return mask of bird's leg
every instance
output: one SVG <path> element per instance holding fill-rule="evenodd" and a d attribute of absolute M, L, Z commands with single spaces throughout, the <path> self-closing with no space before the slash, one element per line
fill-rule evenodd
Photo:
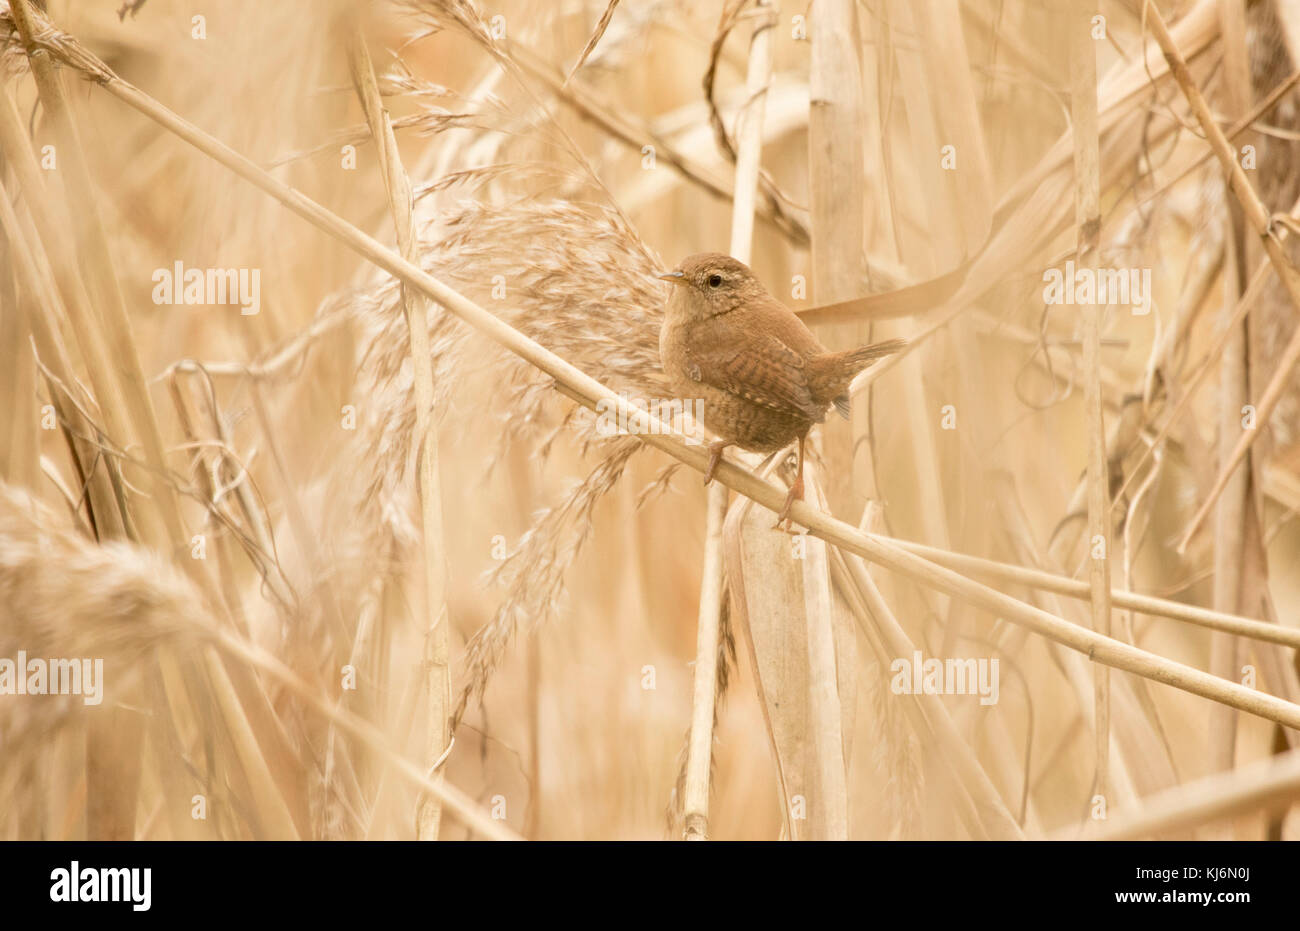
<path fill-rule="evenodd" d="M 722 458 L 722 454 L 726 447 L 732 444 L 722 440 L 718 440 L 709 444 L 710 458 L 704 476 L 704 486 L 709 485 L 713 479 L 717 467 Z"/>
<path fill-rule="evenodd" d="M 805 435 L 799 438 L 796 475 L 777 520 L 772 529 L 783 529 L 788 533 L 795 533 L 789 522 L 789 511 L 794 501 L 803 499 L 804 488 L 803 479 L 803 472 Z M 782 528 L 783 523 L 787 524 L 786 528 Z"/>

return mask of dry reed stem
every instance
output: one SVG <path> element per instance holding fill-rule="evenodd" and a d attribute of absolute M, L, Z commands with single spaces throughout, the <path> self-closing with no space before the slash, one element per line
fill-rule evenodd
<path fill-rule="evenodd" d="M 900 69 L 915 57 L 918 80 L 914 89 L 904 73 L 904 95 L 918 102 L 915 114 L 911 102 L 908 111 L 909 136 L 918 152 L 958 152 L 953 171 L 937 157 L 919 158 L 922 178 L 940 207 L 924 220 L 927 236 L 926 246 L 919 250 L 903 225 L 895 230 L 894 245 L 900 256 L 931 253 L 930 268 L 958 266 L 988 243 L 993 224 L 994 196 L 993 173 L 988 154 L 978 91 L 972 74 L 961 5 L 955 0 L 925 0 L 911 3 L 909 12 L 917 34 L 926 37 L 915 54 L 895 50 Z M 905 430 L 921 487 L 927 490 L 915 500 L 926 540 L 946 548 L 951 541 L 950 513 L 972 494 L 963 474 L 946 482 L 940 473 L 944 459 L 940 435 L 928 429 Z M 931 346 L 928 359 L 918 351 L 899 361 L 910 421 L 917 424 L 930 423 L 943 401 L 935 397 L 930 374 L 940 347 Z M 950 345 L 967 345 L 974 342 L 971 323 L 965 313 L 950 322 L 943 341 Z M 965 352 L 956 354 L 956 379 L 970 379 L 972 357 Z M 923 326 L 920 320 L 887 331 L 891 335 L 912 337 Z M 929 597 L 932 608 L 949 617 L 944 599 Z M 969 381 L 963 390 L 973 397 L 983 392 Z M 954 616 L 949 635 L 958 634 L 961 622 Z"/>
<path fill-rule="evenodd" d="M 847 840 L 849 831 L 849 803 L 845 762 L 845 724 L 841 698 L 838 654 L 850 650 L 847 643 L 837 643 L 833 621 L 829 560 L 826 544 L 820 541 L 806 541 L 802 564 L 805 634 L 807 645 L 809 706 L 817 790 L 818 831 L 815 840 Z M 820 508 L 828 506 L 819 486 L 816 467 L 806 465 L 806 483 L 811 500 Z M 789 615 L 795 624 L 800 613 L 796 610 Z"/>
<path fill-rule="evenodd" d="M 851 0 L 829 0 L 820 5 L 810 24 L 811 55 L 809 69 L 808 162 L 811 209 L 813 295 L 820 303 L 853 296 L 861 290 L 867 269 L 865 140 L 867 117 L 861 67 L 857 9 Z M 811 600 L 805 613 L 809 668 L 808 674 L 817 777 L 820 783 L 818 839 L 846 839 L 849 803 L 845 781 L 843 732 L 831 743 L 832 731 L 844 731 L 834 655 L 850 646 L 835 641 L 828 597 L 822 610 L 814 610 Z M 870 425 L 872 396 L 868 390 L 853 397 L 850 425 L 835 425 L 819 430 L 828 466 L 826 494 L 832 501 L 856 514 L 880 495 L 872 446 L 864 440 Z M 807 541 L 803 566 L 805 593 L 826 587 L 829 563 L 824 544 Z M 838 328 L 830 348 L 856 347 L 873 341 L 870 322 Z M 814 496 L 821 490 L 809 482 Z"/>
<path fill-rule="evenodd" d="M 24 292 L 18 280 L 20 274 L 15 270 L 14 274 L 0 275 L 0 304 L 19 309 L 0 318 L 0 408 L 14 413 L 6 426 L 0 426 L 0 477 L 20 486 L 35 487 L 40 483 L 40 469 L 39 414 L 30 399 L 38 396 L 38 379 L 32 355 L 28 350 L 31 331 L 19 302 L 24 301 L 27 308 L 38 305 L 39 298 L 36 292 Z M 4 240 L 0 239 L 0 266 L 9 266 L 14 260 L 15 250 L 6 247 Z"/>
<path fill-rule="evenodd" d="M 728 500 L 727 488 L 719 482 L 710 487 L 706 503 L 705 551 L 699 605 L 691 723 L 683 796 L 684 839 L 707 840 L 713 733 L 716 702 L 717 663 L 723 597 L 723 532 Z M 746 87 L 750 97 L 738 116 L 739 151 L 737 157 L 730 249 L 733 256 L 746 263 L 750 258 L 760 165 L 765 98 L 772 71 L 771 31 L 776 8 L 766 0 L 757 0 L 763 16 L 756 21 L 751 39 Z"/>
<path fill-rule="evenodd" d="M 1102 307 L 1095 303 L 1082 308 L 1084 317 L 1083 357 L 1085 418 L 1088 430 L 1087 495 L 1089 571 L 1093 630 L 1107 637 L 1111 634 L 1110 569 L 1111 524 L 1108 491 L 1109 477 L 1100 370 Z M 1096 51 L 1090 23 L 1094 8 L 1088 0 L 1076 0 L 1070 13 L 1071 108 L 1076 190 L 1077 262 L 1083 268 L 1095 267 L 1100 233 L 1099 145 L 1098 141 Z M 1108 667 L 1098 665 L 1094 670 L 1095 709 L 1094 716 L 1095 756 L 1094 795 L 1107 796 L 1109 783 L 1110 729 L 1110 691 Z"/>
<path fill-rule="evenodd" d="M 764 512 L 747 499 L 738 499 L 728 512 L 724 531 L 729 619 L 742 636 L 753 670 L 755 690 L 774 766 L 777 807 L 781 814 L 781 840 L 803 840 L 811 827 L 810 818 L 796 819 L 794 805 L 795 796 L 807 796 L 803 760 L 806 750 L 807 689 L 806 634 L 789 623 L 785 617 L 803 578 L 792 560 L 787 560 L 787 544 L 772 534 Z M 775 459 L 759 467 L 765 475 L 775 467 Z"/>
<path fill-rule="evenodd" d="M 918 835 L 925 776 L 922 759 L 922 740 L 943 739 L 928 722 L 920 703 L 914 700 L 895 701 L 891 692 L 884 687 L 884 671 L 894 658 L 887 649 L 861 592 L 850 576 L 845 552 L 833 548 L 829 553 L 832 576 L 837 591 L 847 604 L 876 661 L 875 667 L 867 666 L 866 673 L 871 683 L 872 704 L 880 737 L 871 754 L 876 766 L 885 776 L 886 802 L 892 812 L 899 839 L 912 839 Z M 972 836 L 987 836 L 972 802 L 959 808 L 958 816 L 967 826 Z M 869 532 L 883 520 L 879 506 L 872 502 L 864 509 L 859 529 Z M 940 767 L 936 773 L 938 783 L 957 786 L 957 779 L 945 768 Z M 971 754 L 971 749 L 963 743 L 954 752 Z M 968 798 L 969 792 L 963 788 L 956 795 Z"/>
<path fill-rule="evenodd" d="M 1212 602 L 1217 611 L 1237 611 L 1243 583 L 1243 551 L 1247 508 L 1251 506 L 1249 465 L 1236 471 L 1216 506 L 1214 522 L 1214 576 Z M 1234 444 L 1233 435 L 1240 430 L 1241 410 L 1249 401 L 1249 374 L 1248 367 L 1249 323 L 1244 320 L 1224 334 L 1218 401 L 1217 460 L 1226 463 Z M 1246 35 L 1246 16 L 1244 0 L 1219 0 L 1221 43 L 1224 50 L 1224 87 L 1232 113 L 1245 113 L 1251 109 L 1251 77 Z M 1251 258 L 1241 209 L 1230 200 L 1226 226 L 1223 289 L 1224 308 L 1235 305 L 1246 287 L 1246 267 Z M 1222 705 L 1210 709 L 1206 736 L 1210 772 L 1231 770 L 1235 764 L 1238 712 Z M 1229 679 L 1238 675 L 1239 640 L 1224 632 L 1217 632 L 1211 637 L 1209 671 Z M 1231 839 L 1234 834 L 1228 824 L 1216 838 Z"/>
<path fill-rule="evenodd" d="M 854 297 L 862 289 L 867 263 L 865 204 L 868 200 L 865 154 L 867 116 L 859 52 L 859 25 L 854 0 L 828 0 L 820 5 L 810 24 L 811 51 L 809 73 L 808 159 L 812 246 L 812 292 L 819 305 Z M 832 503 L 847 507 L 849 513 L 860 513 L 867 501 L 880 497 L 871 443 L 862 441 L 870 422 L 872 395 L 864 390 L 853 399 L 849 429 L 823 429 L 823 449 L 836 485 L 830 489 Z M 869 322 L 830 330 L 829 348 L 852 348 L 872 342 L 872 329 Z"/>
<path fill-rule="evenodd" d="M 1240 118 L 1224 131 L 1226 138 L 1233 141 L 1255 127 L 1258 122 L 1278 105 L 1300 81 L 1300 70 L 1296 70 L 1276 85 Z M 1206 150 L 1190 160 L 1188 165 L 1179 173 L 1171 178 L 1154 191 L 1142 198 L 1137 205 L 1144 206 L 1167 194 L 1175 187 L 1208 161 L 1214 157 L 1214 150 Z"/>
<path fill-rule="evenodd" d="M 1300 649 L 1300 629 L 1120 589 L 1111 588 L 1110 596 L 1112 605 L 1148 615 L 1186 622 L 1212 630 Z M 970 574 L 1015 583 L 1081 600 L 1091 600 L 1091 583 L 1042 570 L 991 560 L 884 535 L 877 535 L 880 540 L 923 557 L 930 561 Z"/>
<path fill-rule="evenodd" d="M 717 664 L 723 591 L 722 524 L 727 502 L 727 488 L 716 482 L 707 495 L 704 553 L 697 625 L 696 655 L 693 675 L 692 712 L 682 799 L 683 823 L 683 840 L 707 840 L 714 717 L 716 702 Z"/>
<path fill-rule="evenodd" d="M 943 171 L 940 181 L 947 189 L 947 199 L 954 209 L 953 219 L 940 225 L 933 231 L 956 247 L 946 258 L 955 264 L 962 257 L 974 254 L 988 238 L 993 218 L 993 172 L 989 161 L 976 87 L 971 78 L 971 65 L 964 30 L 964 9 L 957 0 L 924 0 L 913 5 L 912 15 L 919 34 L 927 38 L 920 44 L 930 97 L 943 136 L 941 143 L 953 143 L 960 154 L 960 171 Z"/>
<path fill-rule="evenodd" d="M 446 600 L 447 574 L 442 519 L 441 486 L 438 463 L 438 440 L 433 421 L 434 393 L 427 313 L 424 298 L 403 287 L 402 298 L 407 322 L 414 376 L 415 440 L 418 456 L 418 480 L 421 508 L 423 565 L 426 588 L 425 668 L 430 735 L 426 754 L 432 780 L 442 780 L 441 763 L 449 746 L 451 693 L 449 661 L 450 639 Z M 349 61 L 355 86 L 377 148 L 401 254 L 407 261 L 418 262 L 418 242 L 414 223 L 411 184 L 403 167 L 390 119 L 382 100 L 363 34 L 358 27 L 349 40 Z M 437 840 L 441 813 L 436 797 L 423 800 L 417 816 L 417 838 L 423 840 Z"/>

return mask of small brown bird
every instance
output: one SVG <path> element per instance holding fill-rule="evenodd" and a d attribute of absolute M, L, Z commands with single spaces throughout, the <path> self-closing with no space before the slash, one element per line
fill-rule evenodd
<path fill-rule="evenodd" d="M 772 297 L 745 264 L 727 255 L 706 252 L 685 258 L 675 271 L 658 276 L 675 285 L 660 332 L 660 358 L 674 390 L 682 399 L 702 398 L 702 423 L 720 439 L 710 445 L 711 456 L 704 480 L 709 484 L 725 448 L 733 444 L 754 452 L 772 453 L 799 439 L 797 474 L 775 526 L 787 521 L 791 503 L 802 498 L 804 443 L 812 425 L 823 422 L 831 404 L 847 419 L 849 409 L 848 386 L 856 374 L 880 358 L 904 347 L 905 340 L 892 340 L 843 352 L 829 352 L 793 312 Z"/>

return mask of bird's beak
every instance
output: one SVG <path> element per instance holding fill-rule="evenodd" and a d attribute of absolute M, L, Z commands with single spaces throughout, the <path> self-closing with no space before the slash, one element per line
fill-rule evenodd
<path fill-rule="evenodd" d="M 659 279 L 668 281 L 672 283 L 679 284 L 685 283 L 684 273 L 680 271 L 674 271 L 662 274 L 657 276 Z"/>

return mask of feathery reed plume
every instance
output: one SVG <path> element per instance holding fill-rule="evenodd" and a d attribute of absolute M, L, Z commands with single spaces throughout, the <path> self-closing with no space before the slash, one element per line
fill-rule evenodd
<path fill-rule="evenodd" d="M 13 662 L 20 652 L 35 660 L 77 664 L 101 660 L 94 704 L 112 708 L 148 667 L 145 658 L 166 647 L 191 653 L 214 628 L 198 591 L 171 566 L 140 546 L 121 542 L 95 543 L 70 524 L 68 520 L 24 491 L 0 480 L 0 657 Z M 0 743 L 12 772 L 21 771 L 70 724 L 80 720 L 88 698 L 68 693 L 63 691 L 20 702 L 11 697 L 0 700 Z M 85 691 L 92 685 L 79 674 L 72 681 Z M 23 792 L 12 816 L 32 798 Z M 19 667 L 13 675 L 27 676 L 27 669 Z"/>
<path fill-rule="evenodd" d="M 666 398 L 668 389 L 659 365 L 658 342 L 664 287 L 653 278 L 661 265 L 615 210 L 557 202 L 465 205 L 427 226 L 423 264 L 468 295 L 500 310 L 501 316 L 519 330 L 613 388 L 637 397 Z M 573 430 L 582 451 L 594 451 L 603 461 L 556 506 L 540 513 L 511 556 L 492 573 L 492 579 L 507 592 L 505 601 L 469 645 L 469 675 L 456 717 L 482 689 L 520 623 L 526 618 L 535 624 L 552 615 L 563 586 L 563 576 L 589 534 L 592 508 L 614 487 L 640 443 L 633 438 L 609 439 L 598 434 L 595 417 L 583 407 L 568 412 L 556 426 L 547 412 L 555 399 L 551 380 L 513 355 L 493 349 L 487 363 L 474 362 L 483 349 L 449 314 L 435 309 L 429 324 L 436 387 L 435 408 L 440 416 L 454 415 L 453 387 L 466 371 L 485 364 L 495 369 L 500 392 L 487 409 L 501 424 L 500 456 L 519 443 L 535 444 L 545 456 L 560 431 Z M 411 449 L 414 412 L 405 331 L 396 285 L 390 279 L 353 302 L 353 309 L 364 328 L 358 375 L 373 412 L 359 438 L 371 467 L 360 502 L 369 523 L 404 544 L 412 540 Z M 510 299 L 492 302 L 493 289 L 503 282 Z"/>
<path fill-rule="evenodd" d="M 21 489 L 0 482 L 0 604 L 4 605 L 6 621 L 0 628 L 0 656 L 20 647 L 31 654 L 102 655 L 128 662 L 161 645 L 194 645 L 200 638 L 201 625 L 212 623 L 195 588 L 167 563 L 136 545 L 112 542 L 97 545 L 68 525 L 68 521 Z"/>

